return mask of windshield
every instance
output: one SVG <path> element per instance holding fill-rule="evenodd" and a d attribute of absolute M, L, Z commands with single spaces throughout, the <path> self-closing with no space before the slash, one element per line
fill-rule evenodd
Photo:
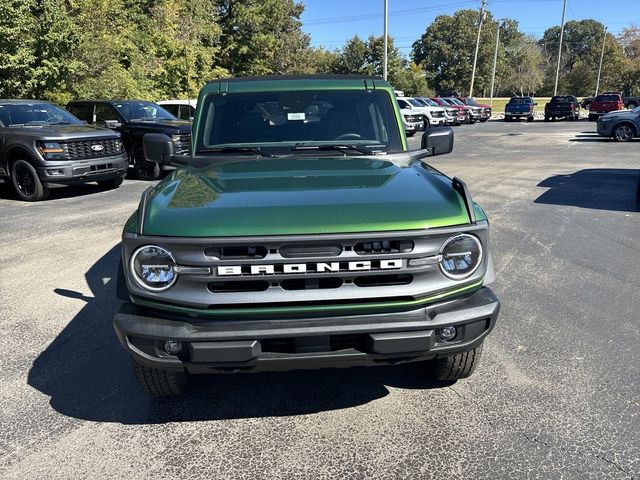
<path fill-rule="evenodd" d="M 570 96 L 555 96 L 551 98 L 551 103 L 568 102 L 573 102 L 574 100 L 574 98 Z"/>
<path fill-rule="evenodd" d="M 512 104 L 528 104 L 532 103 L 532 101 L 530 97 L 515 97 L 510 99 L 509 103 Z"/>
<path fill-rule="evenodd" d="M 403 151 L 402 140 L 391 97 L 385 90 L 306 90 L 299 91 L 211 94 L 206 97 L 197 131 L 196 153 L 214 152 L 224 150 L 229 151 L 229 147 L 250 147 L 271 150 L 267 153 L 288 153 L 303 146 L 317 154 L 318 146 L 339 145 L 354 145 L 388 151 Z"/>
<path fill-rule="evenodd" d="M 120 114 L 124 116 L 127 121 L 140 120 L 147 120 L 151 121 L 156 120 L 176 120 L 176 117 L 160 106 L 152 102 L 138 101 L 123 101 L 121 102 L 115 102 L 114 105 Z"/>
<path fill-rule="evenodd" d="M 454 105 L 460 106 L 464 106 L 465 104 L 457 99 L 455 98 L 447 98 L 447 101 Z"/>
<path fill-rule="evenodd" d="M 437 103 L 430 99 L 429 98 L 421 97 L 420 100 L 421 101 L 427 105 L 430 106 L 439 106 Z"/>
<path fill-rule="evenodd" d="M 596 97 L 594 101 L 612 101 L 616 102 L 619 100 L 619 96 L 615 95 L 600 95 Z"/>
<path fill-rule="evenodd" d="M 80 120 L 65 110 L 55 105 L 48 103 L 33 103 L 29 104 L 21 103 L 19 104 L 0 104 L 0 122 L 5 126 L 34 125 L 75 124 L 83 124 Z"/>
<path fill-rule="evenodd" d="M 424 105 L 420 102 L 417 100 L 412 98 L 407 101 L 412 105 L 418 107 L 423 107 Z"/>

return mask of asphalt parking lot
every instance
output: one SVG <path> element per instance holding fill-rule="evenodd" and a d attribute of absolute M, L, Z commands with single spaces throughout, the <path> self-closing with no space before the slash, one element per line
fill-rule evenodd
<path fill-rule="evenodd" d="M 503 303 L 498 325 L 485 343 L 484 359 L 474 377 L 446 387 L 427 382 L 418 365 L 340 370 L 237 375 L 203 379 L 186 397 L 161 401 L 149 399 L 136 384 L 125 353 L 116 340 L 111 323 L 117 304 L 114 281 L 121 229 L 148 183 L 128 179 L 119 190 L 103 191 L 92 185 L 53 191 L 50 201 L 36 204 L 19 203 L 9 188 L 0 186 L 0 350 L 0 477 L 6 479 L 137 478 L 270 478 L 507 478 L 628 479 L 640 476 L 640 208 L 634 197 L 640 162 L 640 139 L 624 145 L 597 137 L 594 122 L 497 122 L 456 128 L 455 152 L 432 160 L 434 167 L 465 180 L 490 217 L 497 293 Z"/>

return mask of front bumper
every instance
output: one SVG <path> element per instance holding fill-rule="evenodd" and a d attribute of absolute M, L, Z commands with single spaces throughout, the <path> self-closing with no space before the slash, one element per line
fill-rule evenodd
<path fill-rule="evenodd" d="M 507 116 L 514 117 L 530 117 L 534 115 L 534 113 L 530 111 L 531 112 L 505 112 L 506 117 Z"/>
<path fill-rule="evenodd" d="M 406 120 L 404 124 L 405 130 L 406 132 L 411 133 L 423 130 L 423 122 L 406 122 Z"/>
<path fill-rule="evenodd" d="M 194 318 L 168 316 L 164 313 L 147 310 L 130 303 L 124 303 L 114 318 L 114 326 L 118 339 L 136 361 L 155 368 L 202 373 L 229 373 L 245 371 L 269 371 L 392 364 L 424 360 L 473 348 L 483 341 L 495 325 L 500 307 L 499 301 L 489 288 L 485 287 L 466 297 L 442 302 L 409 311 L 375 314 L 309 318 L 254 320 L 202 320 Z M 162 348 L 166 339 L 182 341 L 182 351 L 176 356 L 167 355 Z M 458 335 L 449 343 L 440 339 L 437 332 L 445 326 L 456 326 Z"/>
<path fill-rule="evenodd" d="M 124 176 L 127 170 L 128 164 L 127 156 L 124 152 L 122 155 L 82 160 L 44 161 L 45 165 L 37 168 L 38 175 L 45 185 L 58 184 L 62 184 L 67 185 L 106 180 Z"/>
<path fill-rule="evenodd" d="M 606 122 L 598 121 L 597 126 L 597 132 L 599 135 L 607 137 L 611 137 L 613 128 L 615 122 Z"/>

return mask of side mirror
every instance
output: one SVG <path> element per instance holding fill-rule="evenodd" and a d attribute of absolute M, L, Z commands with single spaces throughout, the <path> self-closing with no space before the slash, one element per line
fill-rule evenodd
<path fill-rule="evenodd" d="M 452 128 L 448 127 L 435 127 L 428 130 L 423 134 L 421 145 L 422 149 L 429 149 L 434 157 L 435 155 L 448 154 L 453 150 L 454 138 L 454 133 Z"/>
<path fill-rule="evenodd" d="M 149 133 L 144 135 L 143 140 L 143 146 L 144 156 L 147 161 L 165 165 L 169 165 L 171 163 L 171 159 L 175 152 L 175 147 L 173 142 L 170 137 L 164 134 L 154 133 Z"/>
<path fill-rule="evenodd" d="M 115 129 L 121 127 L 122 125 L 122 123 L 116 120 L 105 120 L 104 122 L 104 126 L 111 129 Z"/>

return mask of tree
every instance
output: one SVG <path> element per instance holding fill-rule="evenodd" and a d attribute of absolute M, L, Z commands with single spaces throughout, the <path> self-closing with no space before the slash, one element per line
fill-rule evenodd
<path fill-rule="evenodd" d="M 595 87 L 604 31 L 604 25 L 597 21 L 590 19 L 577 21 L 570 21 L 565 24 L 558 88 L 559 93 L 579 95 L 593 95 Z M 625 61 L 623 49 L 612 34 L 607 32 L 601 82 L 601 90 L 619 90 L 623 88 L 625 71 Z M 540 43 L 547 58 L 547 68 L 545 73 L 544 92 L 548 94 L 553 93 L 557 63 L 560 32 L 560 26 L 554 26 L 545 31 Z"/>
<path fill-rule="evenodd" d="M 23 97 L 30 96 L 32 82 L 33 64 L 35 57 L 34 38 L 33 33 L 36 24 L 36 20 L 32 13 L 31 9 L 34 5 L 33 0 L 2 0 L 0 4 L 0 98 Z"/>
<path fill-rule="evenodd" d="M 216 0 L 217 13 L 221 26 L 221 48 L 217 65 L 228 70 L 233 76 L 252 75 L 260 75 L 302 70 L 301 60 L 307 52 L 310 41 L 309 37 L 302 32 L 300 19 L 304 6 L 291 0 Z"/>
<path fill-rule="evenodd" d="M 623 86 L 623 91 L 630 95 L 640 95 L 640 29 L 636 26 L 632 26 L 622 30 L 617 39 L 623 49 L 626 59 L 626 65 Z"/>
<path fill-rule="evenodd" d="M 440 15 L 427 28 L 424 34 L 413 45 L 412 58 L 415 63 L 421 65 L 425 72 L 428 83 L 438 90 L 449 89 L 455 89 L 464 92 L 469 90 L 479 17 L 479 12 L 475 10 L 460 10 L 451 15 Z M 497 25 L 490 12 L 487 13 L 482 27 L 475 80 L 476 91 L 486 90 L 490 87 L 493 59 L 493 50 Z M 508 40 L 510 32 L 507 28 L 506 35 L 504 40 Z"/>
<path fill-rule="evenodd" d="M 509 69 L 502 73 L 501 86 L 502 90 L 507 92 L 509 95 L 516 94 L 522 95 L 529 94 L 533 95 L 543 83 L 543 76 L 544 58 L 541 48 L 533 37 L 522 35 L 519 41 L 515 42 L 505 49 L 505 58 Z"/>

